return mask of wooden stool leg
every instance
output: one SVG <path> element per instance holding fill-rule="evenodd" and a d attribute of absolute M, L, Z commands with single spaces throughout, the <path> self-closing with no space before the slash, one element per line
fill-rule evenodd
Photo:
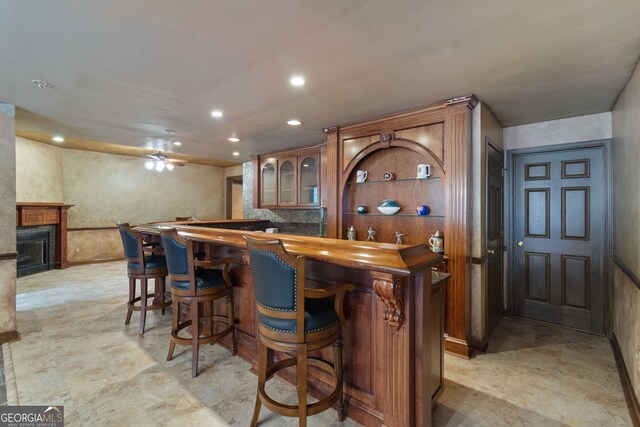
<path fill-rule="evenodd" d="M 214 312 L 214 302 L 212 299 L 207 305 L 206 319 L 207 327 L 207 332 L 209 336 L 213 336 L 214 334 L 214 324 L 213 320 Z M 210 344 L 213 345 L 216 343 L 212 341 Z"/>
<path fill-rule="evenodd" d="M 139 334 L 143 336 L 144 332 L 146 319 L 147 293 L 148 280 L 145 276 L 141 281 L 141 288 L 140 311 L 140 323 Z"/>
<path fill-rule="evenodd" d="M 155 279 L 160 281 L 160 287 L 159 285 L 160 293 L 160 302 L 162 306 L 161 313 L 163 315 L 165 315 L 165 308 L 164 306 L 166 301 L 165 298 L 165 277 L 161 277 L 157 279 Z"/>
<path fill-rule="evenodd" d="M 131 304 L 133 304 L 132 300 L 133 301 L 135 297 L 135 279 L 131 278 L 129 278 L 129 300 L 127 304 L 127 309 L 128 307 L 125 323 L 125 325 L 129 325 L 130 321 L 132 315 Z"/>
<path fill-rule="evenodd" d="M 267 360 L 267 348 L 262 342 L 262 341 L 259 335 L 257 339 L 258 343 L 258 390 L 256 396 L 256 402 L 255 406 L 252 420 L 251 427 L 256 427 L 259 416 L 261 407 L 260 390 L 263 390 L 266 382 Z"/>
<path fill-rule="evenodd" d="M 343 343 L 342 336 L 340 336 L 333 345 L 334 357 L 334 366 L 336 378 L 336 383 L 339 388 L 339 392 L 337 402 L 337 410 L 340 423 L 345 420 L 345 413 L 343 395 Z"/>
<path fill-rule="evenodd" d="M 232 347 L 231 349 L 234 356 L 237 354 L 237 350 L 236 333 L 235 327 L 234 304 L 234 298 L 233 293 L 229 294 L 226 299 L 227 311 L 227 317 L 228 325 L 232 328 L 231 333 Z"/>
<path fill-rule="evenodd" d="M 307 344 L 297 346 L 296 362 L 297 378 L 298 402 L 299 426 L 302 427 L 306 427 L 307 409 Z"/>
<path fill-rule="evenodd" d="M 175 342 L 172 335 L 177 334 L 180 313 L 179 306 L 179 302 L 172 295 L 172 328 L 168 353 L 167 357 L 167 361 L 172 360 L 173 353 L 175 348 Z"/>
<path fill-rule="evenodd" d="M 190 302 L 191 316 L 192 350 L 192 378 L 195 378 L 197 375 L 198 361 L 199 349 L 199 325 L 200 321 L 199 312 L 199 305 L 196 299 L 194 298 Z"/>

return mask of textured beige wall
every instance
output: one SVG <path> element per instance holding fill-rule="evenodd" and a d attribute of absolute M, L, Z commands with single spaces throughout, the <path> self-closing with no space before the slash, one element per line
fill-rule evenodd
<path fill-rule="evenodd" d="M 500 149 L 503 145 L 503 130 L 502 126 L 485 103 L 479 102 L 472 112 L 472 181 L 471 186 L 472 190 L 472 257 L 481 258 L 485 245 L 485 214 L 486 172 L 485 168 L 486 142 L 487 137 Z M 486 262 L 481 265 L 472 264 L 471 285 L 471 329 L 472 337 L 475 341 L 480 342 L 487 338 L 486 317 Z"/>
<path fill-rule="evenodd" d="M 62 175 L 62 161 L 61 148 L 19 137 L 16 137 L 16 200 L 20 202 L 53 202 L 60 203 L 64 202 Z"/>
<path fill-rule="evenodd" d="M 15 149 L 15 106 L 7 104 L 0 104 L 0 254 L 12 253 L 16 252 L 16 239 L 15 204 L 16 200 Z M 8 259 L 0 261 L 0 332 L 16 330 L 16 259 Z"/>
<path fill-rule="evenodd" d="M 119 231 L 116 229 L 108 229 L 104 230 L 83 230 L 69 231 L 67 236 L 68 260 L 70 264 L 84 263 L 114 259 L 124 259 L 123 249 Z"/>
<path fill-rule="evenodd" d="M 614 144 L 613 175 L 614 201 L 614 253 L 636 276 L 640 276 L 640 221 L 639 217 L 640 207 L 640 169 L 638 165 L 640 158 L 640 66 L 639 64 L 612 111 L 613 135 Z M 640 400 L 640 291 L 624 274 L 619 268 L 615 266 L 614 271 L 613 302 L 612 312 L 613 322 L 613 331 L 617 336 L 636 395 Z"/>
<path fill-rule="evenodd" d="M 46 202 L 63 202 L 76 205 L 69 210 L 69 228 L 100 227 L 112 227 L 120 220 L 136 224 L 143 222 L 172 219 L 177 216 L 192 216 L 209 219 L 220 219 L 224 217 L 225 201 L 225 170 L 217 167 L 192 164 L 163 173 L 145 170 L 143 159 L 125 156 L 66 149 L 25 139 L 17 138 L 15 159 L 18 166 L 18 182 L 12 187 L 17 188 L 21 201 Z M 68 232 L 68 260 L 72 263 L 84 262 L 122 256 L 122 247 L 116 230 L 96 230 L 74 231 Z M 15 236 L 15 200 L 9 204 L 12 215 L 12 229 Z"/>
<path fill-rule="evenodd" d="M 504 146 L 505 150 L 578 142 L 606 139 L 612 138 L 611 112 L 602 113 L 543 122 L 505 128 L 503 134 Z"/>
<path fill-rule="evenodd" d="M 119 221 L 125 221 L 134 224 L 171 219 L 177 216 L 193 216 L 204 219 L 220 219 L 224 217 L 224 169 L 216 167 L 192 164 L 177 168 L 170 172 L 158 172 L 146 170 L 141 159 L 125 156 L 66 149 L 62 152 L 64 198 L 66 203 L 76 205 L 69 212 L 69 227 L 89 227 L 112 226 Z"/>

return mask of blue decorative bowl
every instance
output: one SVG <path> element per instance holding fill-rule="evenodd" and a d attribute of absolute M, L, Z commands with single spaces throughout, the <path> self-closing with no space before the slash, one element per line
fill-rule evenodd
<path fill-rule="evenodd" d="M 399 204 L 395 201 L 390 199 L 385 199 L 377 207 L 380 212 L 386 215 L 391 215 L 397 213 L 400 209 L 401 208 Z"/>

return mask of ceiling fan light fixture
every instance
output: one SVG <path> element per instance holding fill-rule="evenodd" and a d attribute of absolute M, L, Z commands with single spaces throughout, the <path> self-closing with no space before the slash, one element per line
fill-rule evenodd
<path fill-rule="evenodd" d="M 166 168 L 168 171 L 172 171 L 174 168 L 173 164 L 169 163 L 166 164 Z"/>
<path fill-rule="evenodd" d="M 149 160 L 150 161 L 145 162 L 145 165 L 146 169 L 151 170 L 153 169 L 155 165 L 153 161 Z"/>
<path fill-rule="evenodd" d="M 158 161 L 155 166 L 155 170 L 159 172 L 163 171 L 165 167 L 165 162 L 163 161 Z"/>

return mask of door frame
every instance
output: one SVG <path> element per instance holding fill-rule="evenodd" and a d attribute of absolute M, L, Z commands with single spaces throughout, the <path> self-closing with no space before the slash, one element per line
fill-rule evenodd
<path fill-rule="evenodd" d="M 502 317 L 505 313 L 504 305 L 507 297 L 504 292 L 505 284 L 504 271 L 505 273 L 504 253 L 506 246 L 506 207 L 505 202 L 507 198 L 505 155 L 505 151 L 491 140 L 490 136 L 485 136 L 485 154 L 484 158 L 485 166 L 485 191 L 483 195 L 485 202 L 485 220 L 483 226 L 485 229 L 485 236 L 482 249 L 485 256 L 482 258 L 487 259 L 488 255 L 488 246 L 489 240 L 487 236 L 489 225 L 488 204 L 489 172 L 488 174 L 489 154 L 489 148 L 493 149 L 502 156 L 502 210 L 501 214 L 502 234 L 502 273 L 502 288 L 503 298 Z M 487 269 L 486 278 L 484 316 L 484 323 L 487 336 L 485 340 L 489 339 L 489 310 L 488 271 Z"/>
<path fill-rule="evenodd" d="M 514 231 L 513 227 L 514 209 L 513 202 L 515 197 L 513 193 L 516 181 L 514 166 L 516 157 L 521 155 L 540 154 L 562 151 L 570 151 L 587 148 L 603 148 L 604 175 L 605 205 L 604 213 L 605 217 L 604 232 L 605 239 L 603 247 L 604 252 L 603 263 L 604 276 L 603 329 L 605 336 L 609 335 L 611 331 L 610 303 L 612 299 L 612 247 L 613 217 L 612 156 L 613 144 L 611 139 L 601 139 L 588 141 L 506 150 L 506 167 L 504 185 L 504 203 L 505 219 L 504 226 L 505 232 L 503 249 L 507 254 L 507 293 L 505 300 L 507 306 L 506 315 L 514 317 L 514 261 L 513 251 L 511 250 Z"/>

